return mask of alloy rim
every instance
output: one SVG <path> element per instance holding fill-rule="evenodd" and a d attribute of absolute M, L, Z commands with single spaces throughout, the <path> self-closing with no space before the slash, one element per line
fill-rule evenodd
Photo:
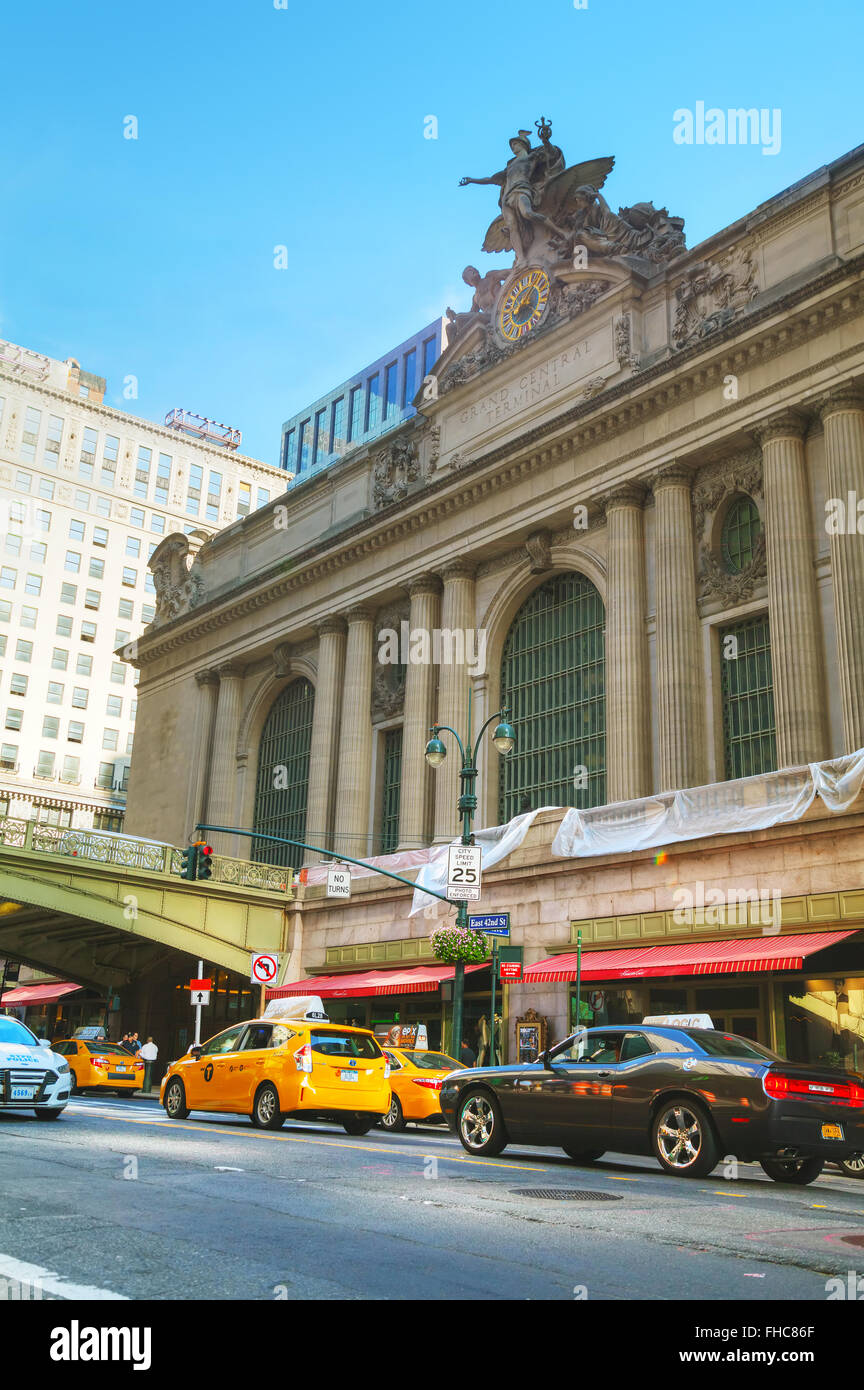
<path fill-rule="evenodd" d="M 480 1148 L 491 1138 L 494 1127 L 494 1114 L 491 1104 L 480 1095 L 470 1099 L 462 1109 L 460 1124 L 461 1134 L 467 1145 L 472 1148 Z"/>
<path fill-rule="evenodd" d="M 684 1170 L 692 1166 L 701 1153 L 703 1135 L 700 1122 L 697 1116 L 685 1106 L 675 1106 L 663 1114 L 658 1129 L 658 1140 L 662 1155 L 667 1164 L 675 1169 Z"/>
<path fill-rule="evenodd" d="M 169 1088 L 167 1100 L 168 1100 L 168 1112 L 172 1115 L 176 1114 L 180 1107 L 181 1103 L 181 1095 L 179 1086 L 175 1084 Z"/>
<path fill-rule="evenodd" d="M 390 1108 L 384 1117 L 383 1124 L 387 1127 L 393 1127 L 398 1121 L 398 1108 L 396 1098 L 393 1097 Z"/>
<path fill-rule="evenodd" d="M 258 1111 L 259 1119 L 263 1122 L 267 1122 L 271 1120 L 275 1112 L 275 1098 L 272 1091 L 267 1090 L 259 1097 L 258 1106 Z"/>
<path fill-rule="evenodd" d="M 857 1154 L 852 1156 L 844 1161 L 844 1166 L 848 1169 L 857 1173 L 864 1173 L 864 1154 Z"/>

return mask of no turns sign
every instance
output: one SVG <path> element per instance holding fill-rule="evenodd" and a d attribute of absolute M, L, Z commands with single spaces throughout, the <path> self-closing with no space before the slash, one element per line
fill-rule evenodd
<path fill-rule="evenodd" d="M 262 954 L 254 953 L 251 959 L 251 973 L 250 977 L 252 982 L 259 985 L 269 985 L 275 983 L 278 975 L 278 955 L 266 953 Z"/>

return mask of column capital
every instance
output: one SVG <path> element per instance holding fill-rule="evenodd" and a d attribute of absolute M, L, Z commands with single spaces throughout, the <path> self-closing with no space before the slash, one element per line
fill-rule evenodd
<path fill-rule="evenodd" d="M 439 595 L 442 587 L 441 577 L 432 571 L 415 576 L 409 580 L 406 586 L 410 597 L 425 595 Z"/>
<path fill-rule="evenodd" d="M 334 614 L 327 616 L 315 625 L 316 634 L 320 640 L 323 635 L 336 634 L 344 635 L 347 630 L 347 623 L 342 615 Z"/>
<path fill-rule="evenodd" d="M 857 383 L 850 381 L 841 384 L 829 390 L 818 402 L 817 408 L 823 423 L 829 415 L 850 411 L 864 412 L 864 391 Z"/>
<path fill-rule="evenodd" d="M 219 675 L 217 670 L 213 668 L 209 668 L 196 672 L 194 679 L 199 687 L 210 685 L 215 686 L 219 685 Z"/>
<path fill-rule="evenodd" d="M 793 408 L 786 408 L 758 423 L 754 426 L 752 432 L 759 446 L 763 448 L 769 443 L 784 438 L 803 440 L 809 425 L 808 416 L 801 410 Z"/>
<path fill-rule="evenodd" d="M 373 621 L 374 614 L 372 609 L 361 604 L 353 607 L 345 613 L 344 617 L 349 625 L 359 624 Z"/>
<path fill-rule="evenodd" d="M 665 488 L 686 486 L 688 490 L 691 488 L 693 475 L 691 469 L 684 464 L 676 461 L 663 467 L 654 473 L 650 481 L 652 490 L 654 494 Z"/>
<path fill-rule="evenodd" d="M 604 512 L 608 514 L 609 510 L 617 508 L 631 508 L 642 509 L 648 490 L 643 481 L 631 480 L 618 486 L 601 496 L 600 502 Z"/>
<path fill-rule="evenodd" d="M 477 566 L 475 562 L 468 558 L 456 558 L 445 564 L 441 572 L 445 583 L 451 580 L 463 578 L 470 579 L 474 578 Z"/>
<path fill-rule="evenodd" d="M 245 666 L 235 661 L 231 661 L 220 664 L 216 669 L 220 681 L 232 679 L 241 679 L 245 672 Z"/>

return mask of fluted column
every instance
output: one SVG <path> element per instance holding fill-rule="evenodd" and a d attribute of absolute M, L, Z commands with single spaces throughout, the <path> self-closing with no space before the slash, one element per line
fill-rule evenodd
<path fill-rule="evenodd" d="M 766 550 L 772 671 L 778 767 L 783 768 L 817 761 L 827 756 L 822 648 L 813 552 L 813 528 L 804 447 L 807 418 L 795 410 L 784 411 L 759 426 L 755 433 L 762 450 L 766 527 Z"/>
<path fill-rule="evenodd" d="M 437 672 L 431 658 L 432 633 L 438 627 L 441 581 L 437 575 L 423 573 L 409 584 L 410 603 L 408 664 L 406 674 L 404 703 L 400 805 L 399 848 L 410 849 L 428 845 L 429 839 L 433 773 L 425 761 L 425 749 L 429 736 L 429 729 L 435 718 L 434 704 Z M 419 640 L 411 642 L 414 633 L 425 633 L 428 646 L 428 659 L 419 663 L 411 660 L 411 651 L 421 654 Z"/>
<path fill-rule="evenodd" d="M 674 464 L 656 476 L 653 486 L 656 504 L 655 529 L 657 684 L 657 717 L 659 737 L 659 790 L 673 790 L 706 783 L 707 771 L 703 666 L 696 601 L 694 539 L 691 500 L 691 475 L 686 468 Z"/>
<path fill-rule="evenodd" d="M 444 585 L 441 623 L 442 633 L 452 632 L 465 634 L 475 626 L 475 566 L 468 561 L 460 559 L 447 565 L 443 572 Z M 461 761 L 455 743 L 450 735 L 443 735 L 449 753 L 444 763 L 435 773 L 435 840 L 444 841 L 454 838 L 461 829 L 457 806 L 460 790 L 459 770 Z M 442 663 L 439 673 L 438 703 L 436 722 L 453 727 L 464 742 L 468 735 L 468 696 L 470 680 L 467 664 Z"/>
<path fill-rule="evenodd" d="M 209 776 L 215 747 L 214 725 L 219 689 L 219 676 L 215 669 L 206 669 L 195 673 L 195 681 L 199 691 L 196 712 L 196 735 L 193 765 L 190 772 L 185 831 L 191 833 L 197 821 L 208 819 L 207 797 Z"/>
<path fill-rule="evenodd" d="M 334 848 L 331 841 L 337 770 L 337 756 L 345 661 L 347 624 L 340 616 L 332 616 L 321 622 L 317 628 L 319 642 L 315 696 L 311 740 L 305 840 L 325 848 Z M 308 859 L 313 860 L 320 857 L 309 854 Z"/>
<path fill-rule="evenodd" d="M 373 651 L 373 616 L 370 610 L 358 606 L 347 613 L 348 624 L 339 752 L 334 848 L 356 858 L 367 858 L 371 849 L 368 838 L 372 752 L 371 698 Z"/>
<path fill-rule="evenodd" d="M 830 536 L 834 607 L 837 637 L 837 677 L 841 698 L 845 753 L 864 747 L 864 538 L 857 532 L 857 505 L 864 497 L 864 394 L 850 385 L 833 391 L 821 404 L 820 413 L 824 425 L 828 498 L 842 501 L 847 527 Z"/>
<path fill-rule="evenodd" d="M 645 629 L 646 593 L 643 512 L 645 486 L 635 482 L 616 489 L 606 499 L 607 537 L 606 672 L 606 732 L 607 798 L 611 802 L 648 796 L 651 791 L 650 726 L 650 687 L 647 637 Z"/>
<path fill-rule="evenodd" d="M 219 684 L 213 741 L 213 756 L 211 764 L 208 819 L 213 823 L 229 826 L 236 825 L 236 748 L 241 706 L 243 667 L 229 663 L 218 668 Z M 223 835 L 211 836 L 211 843 L 218 854 L 235 855 L 237 851 L 236 839 Z M 249 847 L 244 844 L 244 850 L 248 853 Z"/>

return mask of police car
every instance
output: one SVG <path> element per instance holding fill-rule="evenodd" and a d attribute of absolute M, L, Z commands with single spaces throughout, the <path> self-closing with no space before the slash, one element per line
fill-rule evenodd
<path fill-rule="evenodd" d="M 0 1016 L 0 1110 L 32 1109 L 40 1120 L 58 1119 L 68 1102 L 71 1090 L 70 1068 L 65 1059 L 51 1050 L 48 1043 L 39 1041 L 28 1027 L 12 1017 Z"/>

